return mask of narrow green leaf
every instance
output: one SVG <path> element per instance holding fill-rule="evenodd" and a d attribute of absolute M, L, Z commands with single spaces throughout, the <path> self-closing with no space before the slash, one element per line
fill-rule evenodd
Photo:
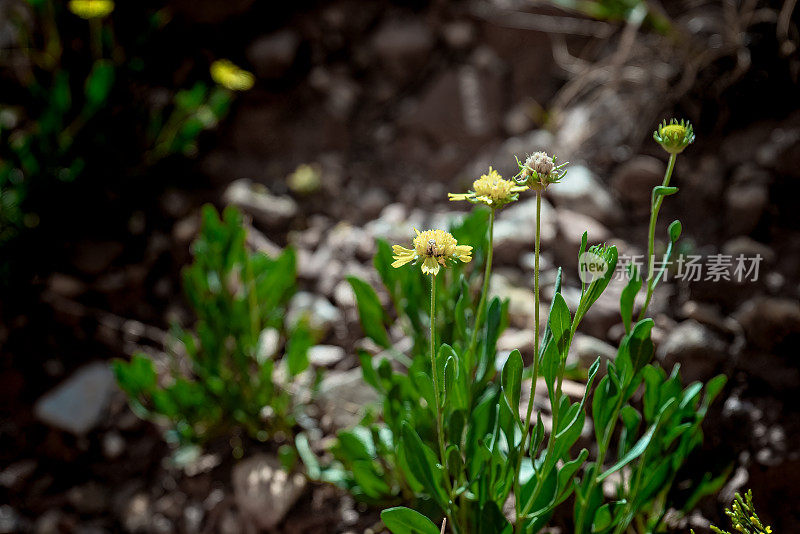
<path fill-rule="evenodd" d="M 682 232 L 682 225 L 679 220 L 675 220 L 669 225 L 668 230 L 668 234 L 671 242 L 674 243 L 679 239 Z"/>
<path fill-rule="evenodd" d="M 524 364 L 519 350 L 514 349 L 508 357 L 502 371 L 502 388 L 504 396 L 510 410 L 515 416 L 515 420 L 518 420 L 521 391 L 522 372 Z"/>
<path fill-rule="evenodd" d="M 390 346 L 389 338 L 385 328 L 386 315 L 378 297 L 373 288 L 366 282 L 354 276 L 348 276 L 347 280 L 353 289 L 356 299 L 360 322 L 365 334 L 379 345 L 385 348 Z"/>
<path fill-rule="evenodd" d="M 548 320 L 548 326 L 555 340 L 557 348 L 562 359 L 566 357 L 566 352 L 569 346 L 571 326 L 572 320 L 569 309 L 564 298 L 560 293 L 556 293 L 553 299 L 551 309 Z"/>
<path fill-rule="evenodd" d="M 628 274 L 629 280 L 626 286 L 621 293 L 620 302 L 620 311 L 626 333 L 630 332 L 633 312 L 633 307 L 635 303 L 635 299 L 642 286 L 642 280 L 636 267 L 632 262 L 628 267 Z"/>
<path fill-rule="evenodd" d="M 652 439 L 658 425 L 658 421 L 656 421 L 623 458 L 602 474 L 597 479 L 598 484 L 603 480 L 629 463 L 640 456 L 648 447 Z"/>
<path fill-rule="evenodd" d="M 296 325 L 290 335 L 287 345 L 285 359 L 290 376 L 296 376 L 309 367 L 308 351 L 314 344 L 314 339 L 311 331 L 306 321 L 301 319 Z"/>
<path fill-rule="evenodd" d="M 104 59 L 96 61 L 86 81 L 85 92 L 87 109 L 95 110 L 102 106 L 107 100 L 113 84 L 115 72 L 113 63 L 109 60 Z"/>
<path fill-rule="evenodd" d="M 431 459 L 436 457 L 435 453 L 428 448 L 421 440 L 417 433 L 406 421 L 402 423 L 401 437 L 405 448 L 408 465 L 415 478 L 424 486 L 426 490 L 437 503 L 444 509 L 447 504 L 447 497 L 443 488 L 440 484 L 438 474 L 440 470 Z"/>

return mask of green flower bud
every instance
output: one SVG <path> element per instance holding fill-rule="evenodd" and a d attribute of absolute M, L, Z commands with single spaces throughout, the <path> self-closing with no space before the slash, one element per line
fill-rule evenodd
<path fill-rule="evenodd" d="M 668 124 L 666 120 L 661 123 L 653 135 L 654 139 L 661 145 L 664 150 L 671 154 L 679 154 L 690 144 L 695 141 L 695 136 L 692 125 L 689 121 L 671 119 Z"/>

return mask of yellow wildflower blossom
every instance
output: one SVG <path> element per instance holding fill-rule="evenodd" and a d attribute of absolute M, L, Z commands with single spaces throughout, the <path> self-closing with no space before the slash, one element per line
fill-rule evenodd
<path fill-rule="evenodd" d="M 227 59 L 213 61 L 210 68 L 210 73 L 213 80 L 220 85 L 232 91 L 246 91 L 253 87 L 255 79 L 251 73 L 237 66 Z"/>
<path fill-rule="evenodd" d="M 413 241 L 414 250 L 397 245 L 392 246 L 394 254 L 392 266 L 396 268 L 411 262 L 422 261 L 421 271 L 425 274 L 437 275 L 441 267 L 446 267 L 448 262 L 461 261 L 465 263 L 471 261 L 472 246 L 459 245 L 454 237 L 449 233 L 442 230 L 429 230 L 421 232 L 415 229 L 416 235 Z"/>
<path fill-rule="evenodd" d="M 111 0 L 70 0 L 68 5 L 69 10 L 74 14 L 85 19 L 104 18 L 114 11 L 115 3 Z"/>
<path fill-rule="evenodd" d="M 690 144 L 695 141 L 695 136 L 692 125 L 689 121 L 671 119 L 669 123 L 663 121 L 653 135 L 654 139 L 670 154 L 679 154 Z"/>
<path fill-rule="evenodd" d="M 527 186 L 520 186 L 509 180 L 503 179 L 501 175 L 491 167 L 489 167 L 489 172 L 473 182 L 473 189 L 467 193 L 460 194 L 448 193 L 448 198 L 452 201 L 457 201 L 466 200 L 472 203 L 482 203 L 494 208 L 498 208 L 518 199 L 518 193 L 527 189 Z"/>

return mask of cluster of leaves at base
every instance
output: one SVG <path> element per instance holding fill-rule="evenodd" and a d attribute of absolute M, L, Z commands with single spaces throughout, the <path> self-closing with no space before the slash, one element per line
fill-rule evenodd
<path fill-rule="evenodd" d="M 17 77 L 12 81 L 4 80 L 4 90 L 0 102 L 0 248 L 20 237 L 25 231 L 39 226 L 49 215 L 47 202 L 52 202 L 55 188 L 62 188 L 86 175 L 106 177 L 141 173 L 141 169 L 174 154 L 193 156 L 200 132 L 214 127 L 227 114 L 231 100 L 231 92 L 199 81 L 189 89 L 166 92 L 168 98 L 160 105 L 150 96 L 154 88 L 142 91 L 152 80 L 144 68 L 150 61 L 138 56 L 139 46 L 164 28 L 163 16 L 157 13 L 126 17 L 126 25 L 139 25 L 134 42 L 121 43 L 112 29 L 111 18 L 86 22 L 68 11 L 66 2 L 47 0 L 30 0 L 7 10 L 21 49 L 27 51 L 27 65 L 10 71 Z M 144 154 L 142 160 L 128 161 L 122 147 L 136 147 L 137 158 Z M 91 50 L 90 42 L 98 44 L 101 50 Z M 0 272 L 11 267 L 2 263 Z M 141 116 L 149 117 L 143 126 Z"/>
<path fill-rule="evenodd" d="M 733 529 L 740 534 L 772 534 L 772 527 L 763 524 L 756 511 L 753 503 L 751 490 L 747 490 L 744 498 L 737 492 L 735 495 L 731 508 L 726 508 L 725 513 L 730 519 Z M 716 534 L 732 534 L 713 525 L 709 528 Z M 693 529 L 690 533 L 694 534 Z"/>
<path fill-rule="evenodd" d="M 204 206 L 202 232 L 193 245 L 194 262 L 183 271 L 185 294 L 198 319 L 193 330 L 175 329 L 175 350 L 165 376 L 159 380 L 152 359 L 142 354 L 135 355 L 130 362 L 115 360 L 114 369 L 119 385 L 127 394 L 136 413 L 145 418 L 165 419 L 169 422 L 173 438 L 180 444 L 197 444 L 240 427 L 255 439 L 265 440 L 277 432 L 290 434 L 295 422 L 292 398 L 287 389 L 290 379 L 308 368 L 308 350 L 313 344 L 312 335 L 303 320 L 287 332 L 283 325 L 287 302 L 294 290 L 296 276 L 295 255 L 292 249 L 286 249 L 279 257 L 272 259 L 262 253 L 248 251 L 245 245 L 246 233 L 240 212 L 231 207 L 225 209 L 222 221 L 213 206 Z M 270 338 L 279 332 L 285 348 L 282 358 L 271 353 Z M 286 366 L 280 371 L 286 378 L 283 382 L 276 380 L 279 365 Z"/>

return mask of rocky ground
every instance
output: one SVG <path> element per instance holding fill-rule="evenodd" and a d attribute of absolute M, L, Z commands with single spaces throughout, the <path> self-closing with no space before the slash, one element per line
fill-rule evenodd
<path fill-rule="evenodd" d="M 800 224 L 795 205 L 800 188 L 800 115 L 788 89 L 732 120 L 712 118 L 706 108 L 732 110 L 759 85 L 745 76 L 735 90 L 717 94 L 700 79 L 684 99 L 656 101 L 637 83 L 623 86 L 614 94 L 644 94 L 648 105 L 622 106 L 600 90 L 564 96 L 573 79 L 558 51 L 560 41 L 502 3 L 401 5 L 339 1 L 276 17 L 274 31 L 248 31 L 237 38 L 260 82 L 238 100 L 233 113 L 185 177 L 148 199 L 129 199 L 108 229 L 87 231 L 57 245 L 53 269 L 35 282 L 41 299 L 3 307 L 0 341 L 3 347 L 0 495 L 0 532 L 249 532 L 273 524 L 276 532 L 379 532 L 378 514 L 328 486 L 311 485 L 275 470 L 274 448 L 249 444 L 244 459 L 236 462 L 221 442 L 182 468 L 175 466 L 158 429 L 131 414 L 104 361 L 140 350 L 161 351 L 170 321 L 192 321 L 180 294 L 178 271 L 188 258 L 188 246 L 197 231 L 200 203 L 237 204 L 251 217 L 250 244 L 270 254 L 289 243 L 297 249 L 301 290 L 292 301 L 290 315 L 309 309 L 323 338 L 311 361 L 327 373 L 311 415 L 320 437 L 352 422 L 372 393 L 361 382 L 353 349 L 362 337 L 346 275 L 355 274 L 378 285 L 370 263 L 376 237 L 406 243 L 413 227 L 442 226 L 464 208 L 446 202 L 446 191 L 460 191 L 491 164 L 506 176 L 513 173 L 514 156 L 544 148 L 572 162 L 565 183 L 549 188 L 543 211 L 543 292 L 547 301 L 556 266 L 564 266 L 568 297 L 577 287 L 576 256 L 581 233 L 587 229 L 591 240 L 615 242 L 624 255 L 644 254 L 649 190 L 661 180 L 665 160 L 647 134 L 663 116 L 684 112 L 697 123 L 698 141 L 678 161 L 674 180 L 682 191 L 665 202 L 661 221 L 683 220 L 685 249 L 693 254 L 760 254 L 764 257 L 758 282 L 670 281 L 655 296 L 657 356 L 667 368 L 680 362 L 685 382 L 728 374 L 729 384 L 706 421 L 706 442 L 691 467 L 733 472 L 718 500 L 707 499 L 691 522 L 699 532 L 709 519 L 719 522 L 721 506 L 737 489 L 752 488 L 761 514 L 777 531 L 792 532 L 799 526 L 797 481 L 800 477 L 800 405 L 795 394 L 800 382 Z M 496 226 L 496 276 L 492 291 L 511 300 L 512 323 L 500 341 L 502 349 L 520 348 L 529 360 L 533 342 L 532 254 L 534 206 L 525 198 L 502 212 Z M 616 281 L 584 320 L 571 357 L 576 363 L 611 354 L 622 332 L 616 304 L 622 283 Z M 247 0 L 221 4 L 203 0 L 190 8 L 174 3 L 183 16 L 235 25 L 251 7 Z M 322 180 L 319 190 L 300 195 L 286 179 L 301 164 L 311 164 Z M 569 49 L 592 49 L 596 32 L 618 31 L 605 24 L 568 39 Z M 543 109 L 553 102 L 564 104 L 558 116 L 542 129 Z M 714 11 L 696 16 L 711 25 Z"/>

